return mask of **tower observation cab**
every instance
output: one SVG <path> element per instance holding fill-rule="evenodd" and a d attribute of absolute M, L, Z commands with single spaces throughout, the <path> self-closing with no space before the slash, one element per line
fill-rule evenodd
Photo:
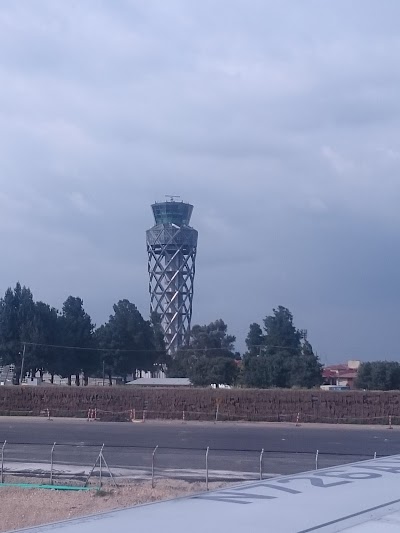
<path fill-rule="evenodd" d="M 163 330 L 168 353 L 173 354 L 188 338 L 191 324 L 196 252 L 197 248 L 198 232 L 189 225 L 193 209 L 193 205 L 184 202 L 176 201 L 172 195 L 169 201 L 152 204 L 152 208 L 155 224 L 152 228 L 146 231 L 150 301 L 150 311 L 160 315 Z"/>

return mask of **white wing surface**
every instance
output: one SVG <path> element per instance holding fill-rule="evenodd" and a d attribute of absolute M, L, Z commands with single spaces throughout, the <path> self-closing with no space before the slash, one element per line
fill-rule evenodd
<path fill-rule="evenodd" d="M 262 481 L 246 483 L 236 487 L 210 492 L 195 496 L 135 507 L 127 509 L 25 530 L 31 533 L 114 533 L 136 532 L 145 533 L 241 533 L 333 533 L 345 531 L 349 533 L 400 533 L 400 455 L 361 462 Z"/>

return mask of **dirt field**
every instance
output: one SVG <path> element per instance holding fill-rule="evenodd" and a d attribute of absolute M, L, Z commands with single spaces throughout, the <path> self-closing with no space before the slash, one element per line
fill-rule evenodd
<path fill-rule="evenodd" d="M 0 525 L 0 531 L 5 532 L 26 527 L 45 524 L 65 519 L 93 514 L 104 511 L 118 509 L 144 503 L 181 496 L 187 494 L 205 491 L 205 484 L 200 482 L 192 483 L 175 480 L 159 480 L 153 490 L 148 481 L 117 488 L 106 487 L 102 492 L 93 491 L 83 492 L 75 492 L 51 490 L 8 487 L 0 487 L 1 516 Z M 224 487 L 224 483 L 210 483 L 210 488 Z"/>

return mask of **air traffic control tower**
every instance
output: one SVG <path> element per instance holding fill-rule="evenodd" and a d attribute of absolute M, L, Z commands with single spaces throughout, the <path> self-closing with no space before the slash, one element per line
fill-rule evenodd
<path fill-rule="evenodd" d="M 176 201 L 172 195 L 169 201 L 152 204 L 152 209 L 155 221 L 155 225 L 146 232 L 148 259 L 150 303 L 150 311 L 160 314 L 167 350 L 172 355 L 188 339 L 191 323 L 194 279 L 195 273 L 195 261 L 197 248 L 198 232 L 189 225 L 193 209 L 192 205 L 180 201 Z"/>

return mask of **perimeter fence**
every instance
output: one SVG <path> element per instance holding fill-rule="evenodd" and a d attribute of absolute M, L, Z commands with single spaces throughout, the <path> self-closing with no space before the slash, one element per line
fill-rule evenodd
<path fill-rule="evenodd" d="M 130 409 L 118 411 L 101 409 L 94 406 L 88 409 L 54 408 L 24 410 L 20 409 L 0 409 L 0 416 L 40 416 L 48 419 L 57 418 L 78 418 L 97 421 L 144 422 L 152 420 L 172 420 L 186 422 L 194 421 L 211 422 L 282 422 L 299 424 L 306 423 L 349 424 L 387 426 L 390 430 L 394 426 L 400 426 L 400 415 L 368 416 L 369 417 L 350 416 L 342 417 L 333 415 L 326 417 L 300 412 L 263 414 L 254 412 L 243 415 L 239 415 L 225 412 L 221 406 L 217 405 L 214 411 L 193 411 L 189 410 L 169 411 L 142 409 Z"/>
<path fill-rule="evenodd" d="M 264 449 L 230 449 L 153 446 L 155 447 L 93 445 L 70 443 L 56 443 L 42 444 L 27 442 L 6 442 L 0 444 L 0 483 L 19 483 L 23 481 L 35 479 L 50 485 L 67 484 L 82 486 L 95 483 L 101 486 L 105 481 L 117 484 L 130 483 L 135 480 L 148 481 L 154 487 L 158 479 L 178 479 L 190 482 L 201 481 L 207 485 L 212 481 L 230 482 L 270 478 L 277 475 L 291 474 L 379 457 L 384 455 L 363 453 L 357 454 L 327 452 L 323 450 L 290 452 Z"/>

